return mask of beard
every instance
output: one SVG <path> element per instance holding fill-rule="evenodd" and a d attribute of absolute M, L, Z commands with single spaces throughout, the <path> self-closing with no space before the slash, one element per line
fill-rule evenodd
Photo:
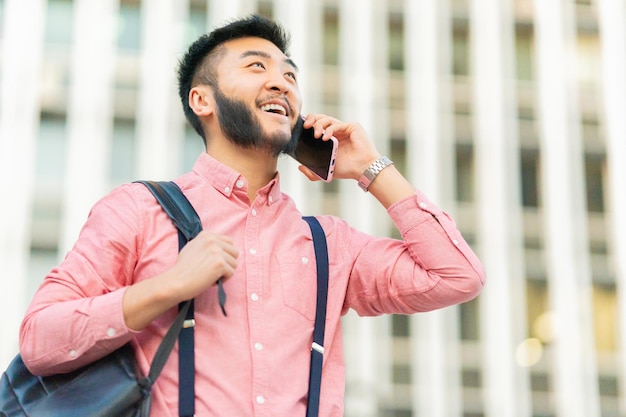
<path fill-rule="evenodd" d="M 295 138 L 299 137 L 302 130 L 303 121 L 299 116 L 297 121 L 291 132 L 291 136 L 282 132 L 278 132 L 267 134 L 264 130 L 258 118 L 243 101 L 226 97 L 219 88 L 214 87 L 214 96 L 217 107 L 217 117 L 221 128 L 226 138 L 234 144 L 246 149 L 254 149 L 263 150 L 273 156 L 277 156 L 282 153 L 288 153 L 295 148 Z"/>

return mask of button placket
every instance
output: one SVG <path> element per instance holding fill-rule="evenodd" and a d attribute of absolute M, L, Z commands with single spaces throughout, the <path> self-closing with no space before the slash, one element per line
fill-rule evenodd
<path fill-rule="evenodd" d="M 263 301 L 264 277 L 266 273 L 265 254 L 263 246 L 260 240 L 260 223 L 262 219 L 261 212 L 264 206 L 261 198 L 257 198 L 249 208 L 248 215 L 245 223 L 243 249 L 246 260 L 246 292 L 249 296 L 247 305 L 249 348 L 252 355 L 252 365 L 254 370 L 252 383 L 255 395 L 254 400 L 257 406 L 262 406 L 266 401 L 265 395 L 269 382 L 269 359 L 267 355 L 263 354 L 264 348 L 263 342 L 266 331 L 264 327 L 264 312 L 265 306 Z"/>

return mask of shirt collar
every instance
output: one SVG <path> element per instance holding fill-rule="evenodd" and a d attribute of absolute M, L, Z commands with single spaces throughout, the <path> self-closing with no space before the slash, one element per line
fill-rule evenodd
<path fill-rule="evenodd" d="M 192 170 L 205 180 L 209 182 L 218 191 L 229 198 L 233 197 L 234 192 L 240 189 L 244 190 L 247 189 L 247 180 L 239 173 L 228 166 L 222 163 L 204 151 L 197 159 Z M 280 184 L 280 177 L 278 172 L 275 177 L 264 187 L 259 191 L 259 195 L 265 198 L 268 205 L 272 204 L 279 201 L 281 195 Z"/>

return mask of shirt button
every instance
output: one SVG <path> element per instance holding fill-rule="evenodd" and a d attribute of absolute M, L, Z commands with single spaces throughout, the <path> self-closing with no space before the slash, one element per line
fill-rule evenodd
<path fill-rule="evenodd" d="M 303 257 L 302 256 L 301 261 L 303 264 L 308 264 L 309 260 L 307 257 Z"/>
<path fill-rule="evenodd" d="M 273 201 L 273 197 L 271 196 L 270 195 L 268 199 L 271 204 Z"/>
<path fill-rule="evenodd" d="M 244 185 L 244 181 L 242 180 L 238 180 L 236 183 L 236 187 L 238 188 L 242 188 Z"/>
<path fill-rule="evenodd" d="M 254 348 L 258 351 L 259 351 L 263 350 L 263 346 L 262 344 L 257 342 L 256 344 L 255 342 Z"/>
<path fill-rule="evenodd" d="M 113 337 L 115 334 L 116 333 L 114 328 L 108 328 L 106 332 L 107 336 L 109 337 Z"/>
<path fill-rule="evenodd" d="M 77 351 L 73 349 L 69 351 L 69 356 L 72 357 L 72 358 L 77 356 Z"/>
<path fill-rule="evenodd" d="M 459 245 L 459 241 L 456 239 L 454 239 L 452 240 L 453 244 L 458 246 Z"/>
<path fill-rule="evenodd" d="M 420 207 L 425 209 L 427 206 L 428 205 L 424 202 L 420 202 L 419 205 Z"/>
<path fill-rule="evenodd" d="M 256 209 L 253 208 L 251 211 L 252 215 L 255 216 L 257 215 L 257 213 Z"/>
<path fill-rule="evenodd" d="M 230 193 L 230 187 L 226 187 L 225 186 L 224 191 L 226 194 Z"/>
<path fill-rule="evenodd" d="M 259 404 L 264 404 L 265 400 L 265 399 L 262 395 L 258 395 L 256 398 L 256 402 Z"/>
<path fill-rule="evenodd" d="M 259 297 L 256 293 L 252 293 L 250 297 L 252 301 L 258 301 Z"/>
<path fill-rule="evenodd" d="M 255 255 L 257 252 L 257 250 L 253 248 L 252 247 L 249 251 L 250 254 Z"/>

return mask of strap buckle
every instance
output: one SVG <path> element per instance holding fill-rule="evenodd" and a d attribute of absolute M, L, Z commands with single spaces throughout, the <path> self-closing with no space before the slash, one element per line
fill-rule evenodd
<path fill-rule="evenodd" d="M 313 342 L 312 345 L 311 349 L 314 350 L 323 355 L 324 353 L 324 347 L 320 345 L 316 342 Z"/>

